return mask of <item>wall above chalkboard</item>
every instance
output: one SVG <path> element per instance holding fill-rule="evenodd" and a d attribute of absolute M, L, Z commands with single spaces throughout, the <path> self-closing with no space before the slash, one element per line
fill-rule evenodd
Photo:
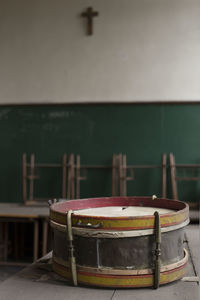
<path fill-rule="evenodd" d="M 200 51 L 199 34 L 200 20 L 199 16 L 200 2 L 195 0 L 186 1 L 180 0 L 169 0 L 165 1 L 151 0 L 108 0 L 94 0 L 92 4 L 96 11 L 100 12 L 100 17 L 95 19 L 95 33 L 91 38 L 85 34 L 85 19 L 79 16 L 86 8 L 81 0 L 55 1 L 51 0 L 47 1 L 42 0 L 28 1 L 12 1 L 1 0 L 0 49 L 0 104 L 7 104 L 98 103 L 165 102 L 200 101 L 200 87 L 199 83 L 200 73 Z"/>

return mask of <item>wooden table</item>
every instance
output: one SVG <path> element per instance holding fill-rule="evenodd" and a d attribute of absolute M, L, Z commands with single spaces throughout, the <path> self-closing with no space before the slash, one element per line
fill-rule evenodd
<path fill-rule="evenodd" d="M 195 280 L 198 270 L 197 270 L 199 255 L 199 227 L 197 226 L 189 226 L 186 231 L 186 241 L 185 246 L 188 250 L 190 255 L 187 278 L 161 287 L 159 289 L 155 290 L 151 288 L 133 289 L 104 289 L 88 287 L 76 287 L 70 286 L 68 282 L 64 280 L 53 272 L 51 268 L 51 263 L 47 264 L 48 257 L 46 257 L 18 273 L 14 276 L 6 280 L 0 284 L 0 300 L 9 300 L 14 298 L 16 300 L 44 300 L 48 299 L 55 300 L 78 300 L 83 298 L 88 300 L 92 300 L 96 299 L 101 300 L 153 300 L 158 299 L 167 300 L 171 299 L 176 300 L 199 300 L 199 286 L 196 282 L 187 280 Z"/>
<path fill-rule="evenodd" d="M 33 261 L 36 261 L 38 259 L 39 233 L 39 220 L 41 220 L 43 229 L 42 232 L 43 237 L 42 238 L 42 254 L 45 255 L 47 251 L 48 222 L 49 210 L 48 206 L 46 207 L 35 207 L 27 206 L 17 203 L 0 203 L 0 228 L 2 231 L 1 236 L 5 235 L 4 236 L 3 242 L 1 241 L 3 248 L 3 262 L 0 263 L 7 262 L 8 252 L 8 223 L 10 222 L 17 223 L 22 222 L 26 223 L 30 222 L 33 223 L 34 228 L 33 241 Z"/>

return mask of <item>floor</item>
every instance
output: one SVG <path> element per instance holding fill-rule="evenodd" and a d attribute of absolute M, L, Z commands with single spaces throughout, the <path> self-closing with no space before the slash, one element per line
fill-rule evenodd
<path fill-rule="evenodd" d="M 13 266 L 8 266 L 4 265 L 6 266 L 0 266 L 0 283 L 5 280 L 12 276 L 13 275 L 17 273 L 23 269 L 23 267 Z"/>
<path fill-rule="evenodd" d="M 101 300 L 147 300 L 154 300 L 158 297 L 163 300 L 167 300 L 171 299 L 176 300 L 200 300 L 199 285 L 195 281 L 199 275 L 200 267 L 199 259 L 200 251 L 200 231 L 198 225 L 189 225 L 186 230 L 186 247 L 188 248 L 190 255 L 187 278 L 161 287 L 157 291 L 150 288 L 140 289 L 116 289 L 107 289 L 80 287 L 74 287 L 53 272 L 52 273 L 51 265 L 44 259 L 26 268 L 6 279 L 4 274 L 4 281 L 0 281 L 0 300 L 9 300 L 13 298 L 16 300 L 47 300 L 45 299 L 54 300 L 77 300 L 84 298 L 88 300 L 92 300 L 96 299 Z M 0 266 L 1 274 L 6 273 L 6 268 L 4 271 Z"/>

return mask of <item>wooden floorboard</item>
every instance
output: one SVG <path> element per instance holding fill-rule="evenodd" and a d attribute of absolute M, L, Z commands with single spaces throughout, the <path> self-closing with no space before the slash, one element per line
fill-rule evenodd
<path fill-rule="evenodd" d="M 43 276 L 43 278 L 40 278 L 40 281 L 35 281 L 29 280 L 31 281 L 20 279 L 15 277 L 7 281 L 0 285 L 0 300 L 8 300 L 12 299 L 19 300 L 62 300 L 71 299 L 69 300 L 82 299 L 87 299 L 110 300 L 112 296 L 113 292 L 112 290 L 108 290 L 96 289 L 80 287 L 74 287 L 66 285 L 56 284 L 45 282 L 47 277 Z"/>
<path fill-rule="evenodd" d="M 146 300 L 157 300 L 157 298 L 164 300 L 199 300 L 199 285 L 195 282 L 189 282 L 179 281 L 163 286 L 156 290 L 150 288 L 140 289 L 121 289 L 115 290 L 111 289 L 107 289 L 80 287 L 74 287 L 69 285 L 67 281 L 64 280 L 53 272 L 50 264 L 40 262 L 32 265 L 4 281 L 0 285 L 0 300 L 8 300 L 12 299 L 17 300 L 72 300 Z M 192 258 L 196 267 L 199 245 L 197 240 L 198 230 L 198 226 L 195 227 L 188 227 L 186 233 L 188 242 L 185 243 L 185 248 L 189 244 L 191 255 L 188 267 L 187 276 L 196 276 L 191 259 Z"/>
<path fill-rule="evenodd" d="M 181 282 L 175 282 L 175 283 L 160 287 L 158 290 L 149 289 L 145 289 L 123 290 L 118 290 L 116 291 L 112 300 L 155 300 L 159 299 L 166 300 L 199 300 L 199 297 L 196 283 L 188 283 L 180 281 Z"/>
<path fill-rule="evenodd" d="M 36 265 L 32 265 L 17 274 L 6 280 L 0 284 L 0 300 L 12 300 L 10 299 L 19 300 L 72 300 L 110 300 L 112 297 L 114 291 L 110 289 L 101 289 L 82 287 L 74 287 L 69 285 L 68 282 L 62 279 L 47 268 L 40 268 Z"/>
<path fill-rule="evenodd" d="M 5 266 L 0 265 L 0 283 L 13 275 L 17 273 L 22 269 L 23 269 L 23 267 L 15 266 L 9 266 L 3 265 Z"/>
<path fill-rule="evenodd" d="M 189 225 L 185 230 L 185 234 L 187 239 L 189 243 L 189 246 L 192 257 L 195 270 L 198 276 L 200 275 L 200 227 L 197 225 Z"/>

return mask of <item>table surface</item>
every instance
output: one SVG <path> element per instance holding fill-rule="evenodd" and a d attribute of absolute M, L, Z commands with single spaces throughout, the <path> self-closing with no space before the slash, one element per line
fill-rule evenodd
<path fill-rule="evenodd" d="M 49 215 L 49 207 L 47 206 L 27 206 L 22 203 L 0 203 L 0 218 L 6 217 L 7 218 L 29 218 L 48 217 Z M 196 221 L 199 219 L 199 214 L 198 210 L 190 210 L 190 218 Z"/>
<path fill-rule="evenodd" d="M 16 203 L 0 203 L 0 218 L 29 218 L 48 217 L 49 215 L 49 208 L 47 205 L 46 207 L 42 206 L 25 206 L 24 204 Z"/>
<path fill-rule="evenodd" d="M 175 300 L 199 300 L 199 285 L 195 282 L 191 282 L 180 280 L 173 283 L 162 286 L 159 289 L 155 290 L 151 288 L 131 289 L 107 289 L 87 287 L 74 287 L 69 285 L 69 283 L 54 273 L 51 268 L 51 264 L 47 263 L 51 254 L 49 254 L 36 263 L 24 269 L 18 273 L 4 281 L 0 285 L 0 300 L 9 300 L 14 298 L 16 300 L 36 300 L 44 300 L 48 299 L 53 300 L 78 300 L 84 297 L 85 299 L 90 300 L 98 299 L 99 300 L 147 300 L 154 300 L 159 297 L 159 299 L 166 300 L 172 299 Z M 185 247 L 188 248 L 190 256 L 188 267 L 187 277 L 197 276 L 200 273 L 196 266 L 199 266 L 199 225 L 189 225 L 186 230 L 186 240 Z"/>

